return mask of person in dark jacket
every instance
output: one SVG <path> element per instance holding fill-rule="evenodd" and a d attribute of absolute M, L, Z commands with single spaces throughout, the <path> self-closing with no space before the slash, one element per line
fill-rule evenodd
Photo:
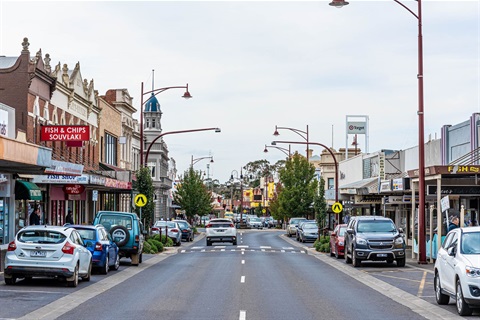
<path fill-rule="evenodd" d="M 30 215 L 29 220 L 29 224 L 32 225 L 40 225 L 40 210 L 37 206 L 32 213 Z"/>
<path fill-rule="evenodd" d="M 459 218 L 456 216 L 454 216 L 451 220 L 451 221 L 448 228 L 448 232 L 454 229 L 459 227 Z"/>
<path fill-rule="evenodd" d="M 73 210 L 68 210 L 68 213 L 66 217 L 66 223 L 70 224 L 74 224 L 73 216 L 72 211 Z"/>

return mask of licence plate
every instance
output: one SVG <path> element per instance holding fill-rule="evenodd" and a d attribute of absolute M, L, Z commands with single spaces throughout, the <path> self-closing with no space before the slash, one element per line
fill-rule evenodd
<path fill-rule="evenodd" d="M 38 251 L 31 251 L 31 252 L 30 256 L 33 257 L 46 257 L 46 251 L 42 251 L 36 250 Z"/>
<path fill-rule="evenodd" d="M 218 229 L 217 232 L 225 232 L 225 229 Z"/>
<path fill-rule="evenodd" d="M 379 257 L 387 257 L 387 254 L 383 253 L 381 253 L 376 255 Z"/>

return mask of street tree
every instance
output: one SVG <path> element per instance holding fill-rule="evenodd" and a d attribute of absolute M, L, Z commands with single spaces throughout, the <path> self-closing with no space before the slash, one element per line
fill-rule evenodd
<path fill-rule="evenodd" d="M 324 228 L 326 224 L 325 220 L 327 215 L 327 209 L 328 211 L 327 204 L 325 198 L 325 181 L 322 176 L 319 182 L 318 191 L 315 196 L 314 201 L 314 210 L 317 224 L 319 229 L 318 236 L 320 237 L 321 232 L 319 231 Z"/>
<path fill-rule="evenodd" d="M 136 189 L 140 194 L 144 194 L 147 198 L 147 203 L 141 208 L 135 206 L 134 211 L 139 217 L 141 216 L 143 224 L 146 226 L 151 226 L 154 222 L 154 193 L 154 189 L 153 182 L 150 169 L 147 167 L 142 167 L 136 171 Z M 139 214 L 141 209 L 141 215 Z"/>
<path fill-rule="evenodd" d="M 286 161 L 285 167 L 281 168 L 279 172 L 280 180 L 283 186 L 283 190 L 278 196 L 279 205 L 283 214 L 288 217 L 305 216 L 313 212 L 313 208 L 312 207 L 318 186 L 318 182 L 315 178 L 315 168 L 312 164 L 308 162 L 306 158 L 297 152 Z"/>
<path fill-rule="evenodd" d="M 191 221 L 195 214 L 199 215 L 201 217 L 205 215 L 210 214 L 213 208 L 212 201 L 212 194 L 204 184 L 202 179 L 201 171 L 195 171 L 191 166 L 184 174 L 182 178 L 177 185 L 177 190 L 174 194 L 174 201 L 181 206 L 182 210 L 184 210 L 187 218 Z"/>

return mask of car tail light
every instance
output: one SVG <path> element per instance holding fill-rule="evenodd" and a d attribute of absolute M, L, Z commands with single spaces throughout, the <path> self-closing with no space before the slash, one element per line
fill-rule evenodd
<path fill-rule="evenodd" d="M 187 233 L 189 231 L 187 229 L 183 229 L 182 232 Z"/>
<path fill-rule="evenodd" d="M 151 231 L 159 231 L 159 228 L 155 227 L 153 227 L 152 226 Z"/>
<path fill-rule="evenodd" d="M 232 224 L 230 224 L 230 227 L 234 228 L 235 226 Z"/>
<path fill-rule="evenodd" d="M 212 226 L 212 224 L 209 224 L 205 227 L 207 228 L 211 228 Z"/>
<path fill-rule="evenodd" d="M 68 254 L 72 254 L 74 253 L 75 245 L 74 245 L 67 241 L 63 247 L 62 250 L 63 253 Z"/>
<path fill-rule="evenodd" d="M 17 247 L 16 248 L 16 244 L 15 241 L 13 241 L 9 243 L 8 247 L 8 251 L 15 251 Z"/>
<path fill-rule="evenodd" d="M 98 251 L 102 251 L 103 248 L 101 243 L 100 242 L 96 242 L 95 247 L 95 249 L 93 250 Z"/>
<path fill-rule="evenodd" d="M 136 235 L 135 238 L 135 242 L 139 242 L 140 240 L 140 239 L 139 235 Z"/>
<path fill-rule="evenodd" d="M 170 229 L 170 231 L 175 233 L 179 231 L 178 229 L 174 228 L 175 229 Z"/>

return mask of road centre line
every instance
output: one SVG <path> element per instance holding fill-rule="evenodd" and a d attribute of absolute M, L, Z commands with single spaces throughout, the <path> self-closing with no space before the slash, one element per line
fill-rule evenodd
<path fill-rule="evenodd" d="M 242 259 L 241 264 L 245 264 L 245 260 L 243 260 Z"/>
<path fill-rule="evenodd" d="M 55 319 L 79 306 L 83 303 L 108 290 L 150 267 L 172 255 L 163 253 L 145 261 L 136 267 L 130 267 L 120 271 L 114 275 L 104 279 L 94 284 L 74 292 L 56 300 L 55 301 L 17 319 L 19 320 L 42 319 Z"/>
<path fill-rule="evenodd" d="M 241 276 L 241 280 L 240 281 L 241 283 L 245 283 L 245 276 Z"/>
<path fill-rule="evenodd" d="M 246 311 L 244 310 L 240 310 L 239 319 L 240 320 L 246 320 Z"/>

